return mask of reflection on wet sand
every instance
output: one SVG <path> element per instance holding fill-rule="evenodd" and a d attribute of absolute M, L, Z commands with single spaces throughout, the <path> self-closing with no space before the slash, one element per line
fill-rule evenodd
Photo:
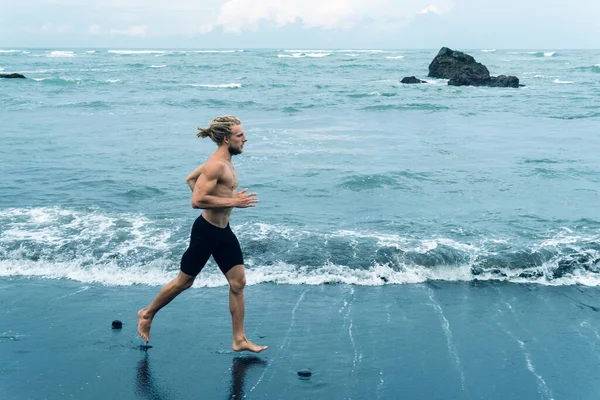
<path fill-rule="evenodd" d="M 139 398 L 151 400 L 168 400 L 177 398 L 173 394 L 170 394 L 162 388 L 156 385 L 156 384 L 153 380 L 149 357 L 147 352 L 137 365 L 136 384 L 136 392 Z"/>
<path fill-rule="evenodd" d="M 241 399 L 245 397 L 244 391 L 245 377 L 248 369 L 255 365 L 266 366 L 268 362 L 257 356 L 239 356 L 233 358 L 231 372 L 232 370 L 232 375 L 231 390 L 229 399 Z"/>
<path fill-rule="evenodd" d="M 142 359 L 138 362 L 136 372 L 136 393 L 139 398 L 150 400 L 172 400 L 178 398 L 177 395 L 156 384 L 150 364 L 150 359 L 147 352 Z M 256 356 L 237 356 L 232 359 L 231 376 L 231 387 L 228 399 L 243 399 L 245 396 L 244 388 L 246 375 L 249 369 L 253 366 L 266 366 L 268 362 Z"/>

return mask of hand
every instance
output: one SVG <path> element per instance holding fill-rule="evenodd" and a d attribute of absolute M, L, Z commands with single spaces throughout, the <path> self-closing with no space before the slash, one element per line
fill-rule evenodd
<path fill-rule="evenodd" d="M 255 207 L 255 203 L 257 203 L 260 201 L 256 197 L 257 193 L 252 193 L 246 194 L 247 188 L 246 188 L 236 194 L 235 199 L 235 203 L 237 208 L 242 208 Z"/>

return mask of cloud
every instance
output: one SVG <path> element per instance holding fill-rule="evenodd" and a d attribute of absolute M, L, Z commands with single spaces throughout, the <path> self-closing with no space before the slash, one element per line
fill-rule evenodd
<path fill-rule="evenodd" d="M 101 36 L 102 34 L 102 30 L 100 26 L 96 24 L 92 24 L 91 26 L 90 24 L 88 31 L 90 35 L 97 36 Z"/>
<path fill-rule="evenodd" d="M 216 26 L 222 26 L 225 32 L 241 32 L 245 30 L 256 30 L 261 23 L 269 23 L 279 27 L 300 22 L 306 28 L 320 28 L 328 30 L 338 29 L 345 30 L 353 28 L 368 22 L 374 26 L 402 26 L 426 7 L 430 11 L 441 13 L 452 8 L 453 4 L 452 0 L 439 0 L 440 5 L 427 5 L 427 0 L 406 0 L 399 4 L 394 0 L 290 0 L 286 1 L 276 0 L 229 0 L 220 7 Z"/>
<path fill-rule="evenodd" d="M 19 0 L 19 7 L 4 7 L 0 13 L 0 42 L 7 46 L 112 46 L 118 43 L 129 46 L 224 47 L 305 47 L 422 47 L 434 48 L 444 45 L 466 48 L 597 48 L 600 26 L 595 20 L 600 13 L 599 0 L 306 0 L 168 0 L 33 0 Z"/>
<path fill-rule="evenodd" d="M 260 21 L 272 22 L 279 27 L 295 23 L 300 18 L 306 27 L 318 27 L 328 29 L 337 28 L 342 22 L 349 22 L 357 17 L 356 6 L 356 1 L 340 0 L 323 1 L 319 0 L 291 0 L 283 2 L 278 0 L 231 0 L 222 5 L 217 22 L 224 27 L 225 32 L 239 32 L 247 28 L 255 29 Z"/>
<path fill-rule="evenodd" d="M 110 30 L 110 36 L 121 36 L 142 37 L 146 37 L 148 29 L 147 25 L 140 25 L 138 26 L 133 26 L 128 29 L 122 30 L 118 29 L 114 29 L 114 28 Z"/>
<path fill-rule="evenodd" d="M 64 35 L 68 34 L 72 32 L 72 28 L 70 26 L 66 25 L 56 25 L 51 23 L 47 23 L 45 24 L 39 28 L 39 31 L 44 34 L 55 35 Z"/>
<path fill-rule="evenodd" d="M 425 14 L 432 13 L 441 14 L 442 12 L 437 6 L 432 4 L 423 9 L 424 10 L 419 11 L 419 14 Z"/>
<path fill-rule="evenodd" d="M 66 7 L 82 7 L 96 9 L 106 9 L 119 10 L 128 9 L 170 11 L 205 11 L 208 9 L 216 9 L 225 0 L 169 0 L 167 3 L 162 0 L 40 0 L 40 3 Z"/>

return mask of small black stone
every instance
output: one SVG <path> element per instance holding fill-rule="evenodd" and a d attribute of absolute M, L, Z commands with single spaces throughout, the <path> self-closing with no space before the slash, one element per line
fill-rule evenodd
<path fill-rule="evenodd" d="M 307 370 L 302 370 L 297 372 L 298 376 L 305 378 L 311 377 L 312 373 L 311 371 Z"/>
<path fill-rule="evenodd" d="M 122 327 L 122 322 L 118 320 L 114 320 L 112 323 L 112 329 L 121 329 Z"/>

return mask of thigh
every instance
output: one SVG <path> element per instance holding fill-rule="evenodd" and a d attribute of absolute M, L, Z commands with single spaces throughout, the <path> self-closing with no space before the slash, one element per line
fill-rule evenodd
<path fill-rule="evenodd" d="M 212 254 L 215 261 L 224 275 L 235 266 L 244 264 L 243 256 L 239 242 L 234 233 L 229 229 L 224 237 Z"/>
<path fill-rule="evenodd" d="M 180 270 L 186 274 L 194 277 L 198 275 L 206 264 L 211 254 L 210 248 L 204 248 L 196 246 L 190 246 L 183 255 L 181 259 L 180 266 Z"/>
<path fill-rule="evenodd" d="M 190 243 L 188 248 L 183 255 L 181 259 L 180 268 L 181 271 L 188 275 L 197 276 L 206 264 L 215 247 L 214 235 L 211 235 L 210 228 L 200 215 L 193 226 L 190 238 Z"/>

